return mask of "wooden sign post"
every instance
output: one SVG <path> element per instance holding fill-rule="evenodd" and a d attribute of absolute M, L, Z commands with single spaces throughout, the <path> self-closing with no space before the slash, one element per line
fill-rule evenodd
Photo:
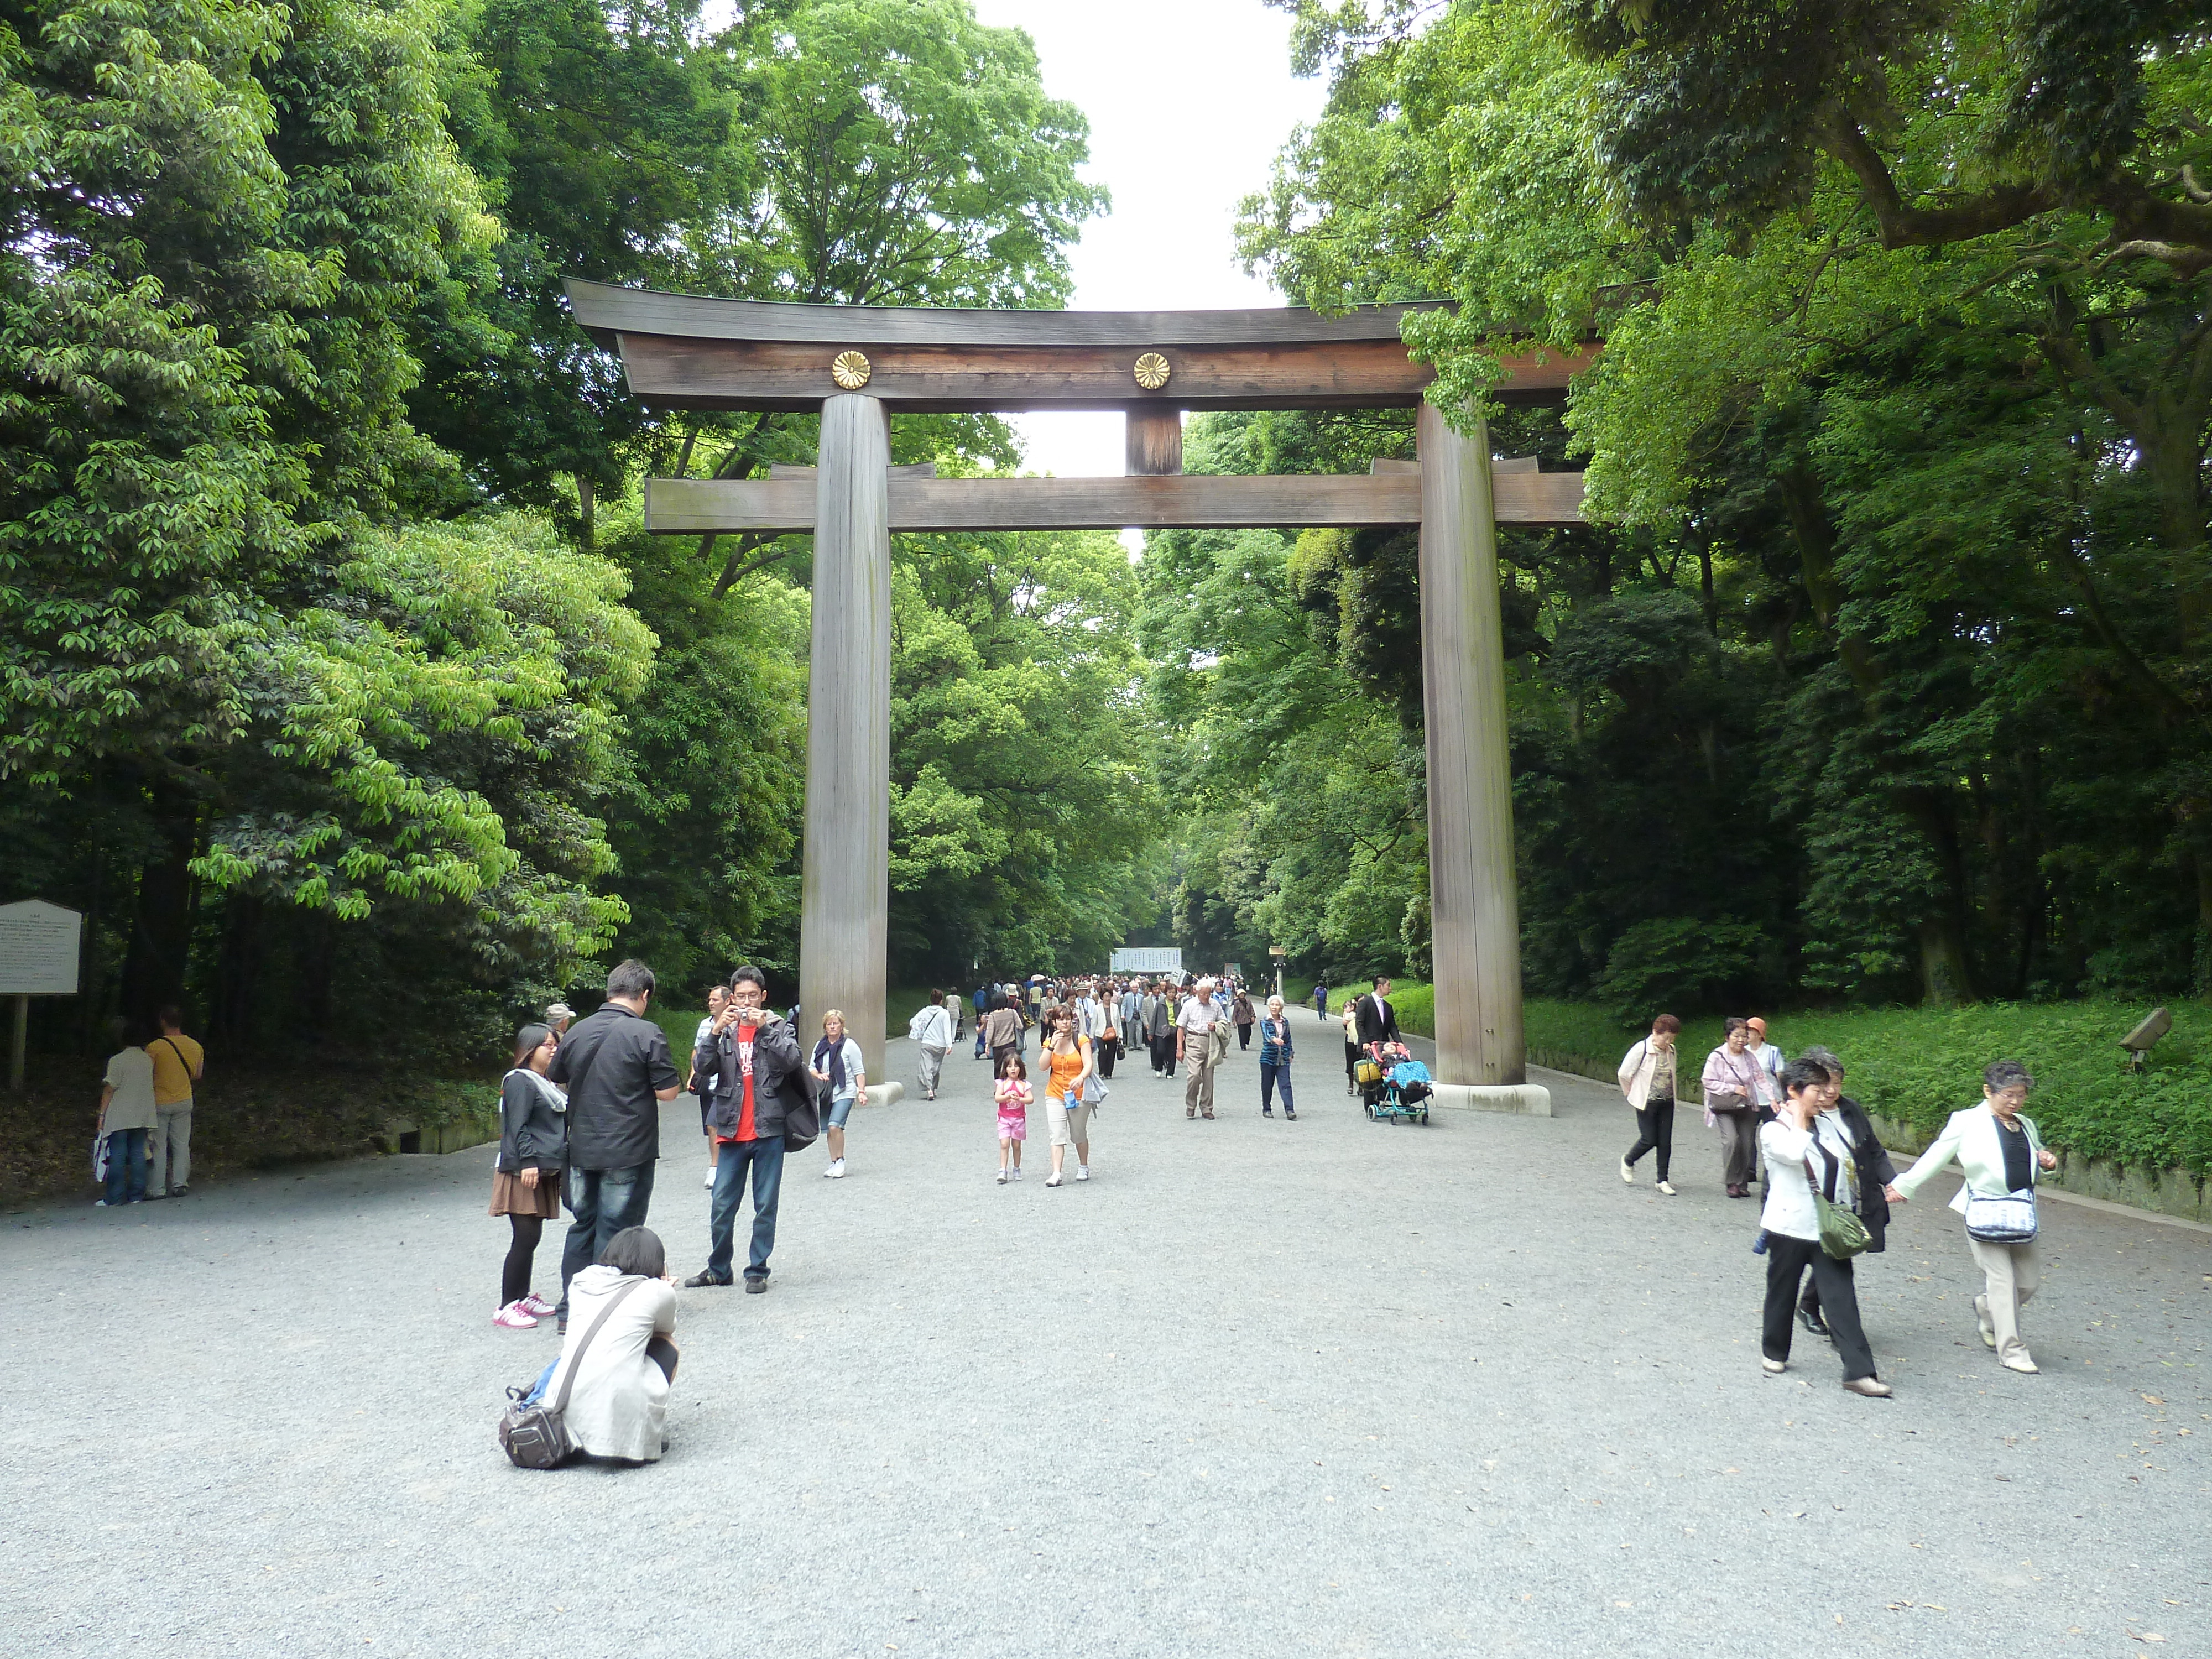
<path fill-rule="evenodd" d="M 25 1087 L 28 1006 L 33 995 L 64 995 L 77 994 L 82 928 L 82 914 L 44 901 L 32 900 L 0 906 L 0 995 L 10 996 L 14 1002 L 9 1079 L 10 1091 L 21 1094 Z"/>
<path fill-rule="evenodd" d="M 1401 307 L 1366 307 L 1337 318 L 1296 309 L 1121 313 L 807 306 L 708 299 L 569 282 L 576 319 L 600 345 L 620 354 L 631 393 L 661 407 L 820 411 L 823 432 L 817 469 L 777 467 L 763 480 L 651 479 L 646 488 L 646 526 L 655 532 L 799 532 L 815 535 L 815 581 L 800 951 L 801 1006 L 811 1015 L 842 1007 L 875 1076 L 880 1069 L 887 963 L 890 534 L 899 532 L 1184 527 L 1419 526 L 1438 1083 L 1462 1094 L 1491 1091 L 1509 1110 L 1526 1077 L 1495 526 L 1581 523 L 1582 475 L 1494 465 L 1480 420 L 1456 431 L 1423 397 L 1433 371 L 1409 359 L 1401 341 Z M 935 478 L 933 469 L 889 466 L 888 415 L 897 412 L 1121 409 L 1127 416 L 1127 475 L 1118 478 Z M 1418 407 L 1419 462 L 1378 461 L 1366 475 L 1200 477 L 1182 473 L 1182 414 L 1194 410 Z M 1535 349 L 1511 360 L 1492 395 L 1507 403 L 1558 399 L 1595 348 L 1569 355 Z"/>

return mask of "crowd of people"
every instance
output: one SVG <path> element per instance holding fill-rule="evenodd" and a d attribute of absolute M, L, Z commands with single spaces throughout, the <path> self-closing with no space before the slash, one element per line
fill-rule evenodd
<path fill-rule="evenodd" d="M 696 1094 L 708 1152 L 709 1254 L 683 1286 L 700 1291 L 738 1283 L 736 1222 L 750 1190 L 751 1223 L 741 1279 L 749 1294 L 768 1290 L 786 1156 L 827 1138 L 827 1178 L 844 1176 L 851 1112 L 869 1099 L 864 1051 L 835 1008 L 802 1040 L 796 1017 L 769 1009 L 766 974 L 748 963 L 712 988 L 681 1068 L 650 1008 L 653 973 L 634 960 L 611 972 L 603 1004 L 582 1020 L 558 1002 L 519 1030 L 501 1090 L 501 1137 L 489 1210 L 510 1223 L 495 1323 L 526 1330 L 551 1317 L 567 1341 L 526 1397 L 560 1394 L 575 1448 L 593 1455 L 647 1462 L 660 1455 L 668 1389 L 676 1370 L 674 1284 L 661 1241 L 646 1224 L 660 1155 L 659 1107 L 687 1090 Z M 2033 1080 L 2014 1061 L 1986 1067 L 1981 1103 L 1958 1112 L 1911 1168 L 1898 1172 L 1866 1109 L 1845 1092 L 1843 1060 L 1823 1047 L 1786 1056 L 1756 1016 L 1729 1018 L 1698 1075 L 1706 1124 L 1719 1134 L 1720 1186 L 1730 1199 L 1762 1197 L 1752 1246 L 1766 1261 L 1760 1352 L 1768 1373 L 1787 1369 L 1796 1327 L 1833 1342 L 1847 1390 L 1886 1398 L 1856 1297 L 1856 1258 L 1882 1253 L 1892 1211 L 1955 1163 L 1965 1180 L 1955 1200 L 1984 1289 L 1973 1301 L 1979 1337 L 2008 1370 L 2035 1373 L 2019 1313 L 2039 1286 L 2035 1187 L 2057 1163 L 2023 1109 Z M 1091 1133 L 1118 1064 L 1140 1051 L 1155 1079 L 1182 1079 L 1186 1118 L 1215 1118 L 1218 1073 L 1231 1047 L 1249 1051 L 1257 1028 L 1260 1115 L 1297 1121 L 1291 1069 L 1297 1045 L 1285 1003 L 1225 976 L 1039 976 L 983 985 L 964 999 L 934 991 L 910 1023 L 922 1098 L 937 1098 L 945 1063 L 975 1012 L 974 1057 L 990 1065 L 999 1184 L 1020 1182 L 1031 1113 L 1042 1105 L 1049 1141 L 1048 1188 L 1091 1180 Z M 189 1194 L 192 1086 L 204 1075 L 205 1053 L 167 1006 L 150 1030 L 126 1032 L 104 1076 L 96 1142 L 105 1207 Z M 1617 1079 L 1637 1126 L 1619 1173 L 1631 1185 L 1649 1155 L 1660 1194 L 1676 1196 L 1672 1161 L 1682 1021 L 1662 1012 L 1621 1059 Z M 1385 977 L 1331 1013 L 1325 988 L 1315 991 L 1316 1018 L 1341 1024 L 1347 1092 L 1358 1092 L 1367 1066 L 1406 1052 Z M 533 1279 L 544 1227 L 568 1210 L 557 1298 L 540 1294 Z"/>
<path fill-rule="evenodd" d="M 1860 1255 L 1883 1253 L 1892 1211 L 1955 1161 L 1965 1180 L 1951 1206 L 1965 1218 L 1969 1250 L 1985 1282 L 1974 1304 L 1979 1336 L 2006 1368 L 2028 1375 L 2038 1370 L 2019 1332 L 2019 1310 L 2040 1284 L 2034 1192 L 2040 1175 L 2057 1166 L 2033 1120 L 2021 1114 L 2034 1080 L 2016 1061 L 1999 1060 L 1984 1068 L 1981 1103 L 1952 1114 L 1943 1131 L 1906 1172 L 1898 1173 L 1864 1107 L 1844 1092 L 1844 1064 L 1831 1049 L 1813 1046 L 1791 1060 L 1769 1041 L 1764 1018 L 1729 1017 L 1699 1074 L 1706 1123 L 1721 1135 L 1722 1187 L 1731 1200 L 1765 1191 L 1753 1247 L 1767 1261 L 1761 1340 L 1763 1369 L 1777 1375 L 1788 1367 L 1794 1323 L 1834 1342 L 1847 1390 L 1870 1397 L 1889 1397 L 1892 1387 L 1880 1379 L 1857 1304 L 1854 1262 Z M 1659 1192 L 1675 1196 L 1670 1172 L 1680 1019 L 1662 1012 L 1620 1060 L 1617 1080 L 1637 1121 L 1638 1137 L 1620 1162 L 1621 1180 L 1633 1185 L 1638 1162 L 1652 1153 Z"/>

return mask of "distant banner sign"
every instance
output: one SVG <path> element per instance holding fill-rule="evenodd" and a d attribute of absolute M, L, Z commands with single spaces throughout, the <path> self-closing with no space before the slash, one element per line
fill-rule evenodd
<path fill-rule="evenodd" d="M 1111 955 L 1109 973 L 1179 973 L 1182 971 L 1182 951 L 1178 948 L 1126 948 L 1115 950 Z"/>
<path fill-rule="evenodd" d="M 0 994 L 74 994 L 77 990 L 82 919 L 79 913 L 46 902 L 34 900 L 0 906 Z"/>

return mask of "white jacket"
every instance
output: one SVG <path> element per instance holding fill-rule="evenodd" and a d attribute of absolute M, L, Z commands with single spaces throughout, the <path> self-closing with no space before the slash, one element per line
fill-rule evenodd
<path fill-rule="evenodd" d="M 1663 1073 L 1670 1081 L 1669 1097 L 1680 1097 L 1675 1070 L 1677 1050 L 1671 1047 L 1662 1051 L 1656 1047 L 1648 1036 L 1630 1048 L 1620 1064 L 1617 1076 L 1625 1096 L 1633 1109 L 1641 1111 L 1649 1102 L 1652 1085 Z"/>
<path fill-rule="evenodd" d="M 1966 1179 L 1948 1206 L 1963 1215 L 1970 1193 L 1992 1198 L 2008 1195 L 2002 1145 L 1994 1111 L 1985 1103 L 1952 1114 L 1938 1139 L 1893 1184 L 1909 1199 L 1922 1185 L 1956 1158 Z M 2042 1173 L 2038 1158 L 2044 1146 L 2035 1122 L 2023 1115 L 2017 1119 L 2029 1142 L 2030 1188 L 2037 1183 Z"/>
<path fill-rule="evenodd" d="M 651 1337 L 674 1334 L 676 1297 L 665 1280 L 646 1280 L 624 1297 L 585 1352 L 564 1416 L 569 1435 L 584 1451 L 597 1455 L 647 1462 L 659 1459 L 670 1384 L 661 1370 L 643 1352 Z M 596 1263 L 580 1271 L 569 1285 L 569 1323 L 561 1358 L 549 1379 L 544 1398 L 549 1404 L 556 1399 L 579 1346 L 611 1297 L 630 1280 L 611 1267 Z"/>
<path fill-rule="evenodd" d="M 923 1046 L 949 1049 L 954 1040 L 954 1023 L 950 1009 L 944 1005 L 930 1004 L 919 1010 L 909 1024 L 909 1036 Z"/>
<path fill-rule="evenodd" d="M 1779 1120 L 1765 1123 L 1759 1131 L 1759 1146 L 1767 1173 L 1767 1192 L 1759 1222 L 1765 1231 L 1803 1240 L 1819 1239 L 1819 1218 L 1805 1164 L 1810 1157 L 1814 1170 L 1824 1170 L 1823 1161 L 1812 1152 L 1814 1134 L 1832 1157 L 1841 1161 L 1832 1202 L 1847 1210 L 1854 1208 L 1856 1167 L 1853 1148 L 1836 1112 L 1821 1113 L 1811 1134 Z"/>

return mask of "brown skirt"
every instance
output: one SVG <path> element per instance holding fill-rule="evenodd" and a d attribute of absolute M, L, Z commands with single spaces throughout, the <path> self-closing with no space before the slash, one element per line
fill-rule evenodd
<path fill-rule="evenodd" d="M 535 1188 L 525 1185 L 516 1175 L 495 1170 L 489 1213 L 495 1216 L 513 1214 L 550 1219 L 559 1216 L 561 1182 L 559 1172 L 542 1172 Z"/>

